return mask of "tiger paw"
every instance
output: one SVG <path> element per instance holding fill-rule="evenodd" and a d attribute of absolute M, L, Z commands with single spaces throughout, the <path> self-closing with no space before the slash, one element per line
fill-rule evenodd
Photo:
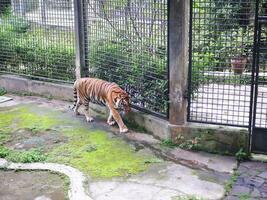
<path fill-rule="evenodd" d="M 80 112 L 76 111 L 75 114 L 76 115 L 80 115 Z"/>
<path fill-rule="evenodd" d="M 86 115 L 86 121 L 89 122 L 93 122 L 95 120 L 91 117 L 87 117 Z"/>
<path fill-rule="evenodd" d="M 111 122 L 107 121 L 108 125 L 111 126 L 115 125 L 116 122 L 114 121 L 109 121 Z"/>
<path fill-rule="evenodd" d="M 120 133 L 127 133 L 128 132 L 128 128 L 122 128 L 121 130 L 120 128 Z"/>

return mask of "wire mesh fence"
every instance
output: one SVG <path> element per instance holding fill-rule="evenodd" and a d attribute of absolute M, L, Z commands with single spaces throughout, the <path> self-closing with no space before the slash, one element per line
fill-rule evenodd
<path fill-rule="evenodd" d="M 126 90 L 131 96 L 132 104 L 144 110 L 149 111 L 166 118 L 168 110 L 168 77 L 167 54 L 167 47 L 168 9 L 167 0 L 146 0 L 142 1 L 134 0 L 128 0 L 124 1 L 116 0 L 90 0 L 86 6 L 88 11 L 87 15 L 88 33 L 88 44 L 87 46 L 89 54 L 88 59 L 90 76 L 97 77 L 112 82 L 116 82 Z"/>
<path fill-rule="evenodd" d="M 83 11 L 79 15 L 83 21 L 82 33 L 85 37 L 82 42 L 86 44 L 84 51 L 85 64 L 89 69 L 90 76 L 117 83 L 130 93 L 133 105 L 141 109 L 161 116 L 166 117 L 168 112 L 168 77 L 167 54 L 167 39 L 168 9 L 167 0 L 147 0 L 143 1 L 131 0 L 122 1 L 118 0 L 92 0 L 83 2 Z M 76 50 L 75 41 L 75 19 L 74 1 L 70 0 L 5 0 L 0 3 L 0 72 L 19 74 L 37 78 L 71 82 L 75 79 L 75 54 Z"/>
<path fill-rule="evenodd" d="M 189 83 L 189 91 L 190 92 L 188 121 L 194 121 L 208 123 L 242 126 L 249 126 L 251 102 L 251 90 L 252 76 L 255 17 L 255 9 L 256 1 L 248 0 L 237 1 L 233 0 L 213 1 L 215 0 L 193 0 L 191 16 L 192 21 L 191 28 L 191 45 L 190 49 L 191 55 L 190 65 L 191 71 Z"/>
<path fill-rule="evenodd" d="M 37 1 L 33 0 L 1 0 L 0 5 L 0 71 L 2 72 L 18 74 L 33 77 L 38 77 L 44 79 L 51 79 L 70 82 L 75 79 L 75 53 L 74 16 L 73 5 L 72 1 L 54 0 L 41 0 Z"/>

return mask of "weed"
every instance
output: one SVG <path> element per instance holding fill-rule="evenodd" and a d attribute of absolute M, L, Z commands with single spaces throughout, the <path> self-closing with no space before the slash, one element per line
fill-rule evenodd
<path fill-rule="evenodd" d="M 168 147 L 169 148 L 173 148 L 177 147 L 177 143 L 176 145 L 171 139 L 166 139 L 161 142 L 161 146 Z"/>
<path fill-rule="evenodd" d="M 243 148 L 239 148 L 241 149 L 235 154 L 236 159 L 239 161 L 244 161 L 249 159 L 250 158 L 250 154 L 244 151 Z"/>
<path fill-rule="evenodd" d="M 0 87 L 0 96 L 2 96 L 6 94 L 7 92 L 5 89 L 5 88 Z"/>
<path fill-rule="evenodd" d="M 236 182 L 239 175 L 239 173 L 235 170 L 231 177 L 230 176 L 230 180 L 226 183 L 225 183 L 224 187 L 226 194 L 230 194 L 229 193 L 231 190 L 233 186 Z"/>
<path fill-rule="evenodd" d="M 236 196 L 241 200 L 251 199 L 255 198 L 256 199 L 260 199 L 249 194 L 240 194 Z"/>
<path fill-rule="evenodd" d="M 187 140 L 186 140 L 180 144 L 179 145 L 180 148 L 188 150 L 198 150 L 200 145 L 199 146 L 200 138 L 196 137 L 195 138 Z"/>
<path fill-rule="evenodd" d="M 0 146 L 0 158 L 4 158 L 9 155 L 9 153 L 10 151 L 6 148 L 2 146 Z"/>

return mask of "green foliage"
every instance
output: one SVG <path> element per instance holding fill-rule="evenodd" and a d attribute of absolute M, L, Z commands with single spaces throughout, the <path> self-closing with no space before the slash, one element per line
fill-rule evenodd
<path fill-rule="evenodd" d="M 47 157 L 41 151 L 36 149 L 31 149 L 33 150 L 25 151 L 17 151 L 13 150 L 9 152 L 9 154 L 5 157 L 8 161 L 20 163 L 27 163 L 40 162 L 45 161 Z"/>
<path fill-rule="evenodd" d="M 40 150 L 34 149 L 27 151 L 10 150 L 7 148 L 3 146 L 0 146 L 0 157 L 2 158 L 6 158 L 8 161 L 20 163 L 28 163 L 37 162 L 41 162 L 46 160 L 46 157 Z"/>
<path fill-rule="evenodd" d="M 0 52 L 8 52 L 8 54 L 0 54 L 0 58 L 2 66 L 0 67 L 5 71 L 10 71 L 33 76 L 40 76 L 50 78 L 66 80 L 74 80 L 75 60 L 74 49 L 72 45 L 73 43 L 73 39 L 66 44 L 66 40 L 61 40 L 64 36 L 64 31 L 58 31 L 57 36 L 53 35 L 42 28 L 32 30 L 30 24 L 26 21 L 24 19 L 13 16 L 9 13 L 4 16 L 0 25 Z"/>
<path fill-rule="evenodd" d="M 5 88 L 0 87 L 0 96 L 2 96 L 6 94 L 7 92 L 5 89 Z"/>
<path fill-rule="evenodd" d="M 9 149 L 6 148 L 0 145 L 0 158 L 4 158 L 8 156 L 10 152 Z"/>
<path fill-rule="evenodd" d="M 243 56 L 252 56 L 253 43 L 254 27 L 249 21 L 250 16 L 253 6 L 253 2 L 232 2 L 199 0 L 193 2 L 193 15 L 195 18 L 193 21 L 193 40 L 194 38 L 192 49 L 193 52 L 192 57 L 192 73 L 191 90 L 193 93 L 193 97 L 200 85 L 213 83 L 217 83 L 217 79 L 221 78 L 217 76 L 212 78 L 212 75 L 207 77 L 207 73 L 211 71 L 218 71 L 223 72 L 231 68 L 230 60 L 233 58 Z M 223 77 L 226 79 L 220 80 L 220 83 L 228 84 L 230 80 L 225 76 Z M 242 80 L 236 80 L 237 84 L 247 84 Z M 240 76 L 235 79 L 244 79 Z M 250 64 L 248 63 L 247 68 L 249 69 Z"/>
<path fill-rule="evenodd" d="M 244 161 L 249 159 L 250 158 L 250 154 L 247 152 L 243 150 L 245 149 L 241 148 L 235 155 L 236 159 L 239 161 Z"/>

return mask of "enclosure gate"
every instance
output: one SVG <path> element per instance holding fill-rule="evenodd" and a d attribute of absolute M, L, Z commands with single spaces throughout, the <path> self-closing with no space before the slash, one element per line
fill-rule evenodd
<path fill-rule="evenodd" d="M 258 16 L 258 31 L 256 43 L 256 52 L 255 65 L 256 69 L 255 84 L 254 110 L 253 116 L 252 133 L 252 144 L 251 148 L 252 152 L 259 153 L 267 153 L 267 39 L 266 35 L 267 31 L 267 15 L 265 16 Z"/>
<path fill-rule="evenodd" d="M 188 121 L 211 124 L 225 125 L 248 128 L 251 134 L 251 151 L 259 153 L 267 153 L 267 32 L 266 28 L 267 0 L 253 0 L 237 1 L 233 0 L 215 1 L 191 0 L 190 20 L 189 61 L 188 104 Z"/>

